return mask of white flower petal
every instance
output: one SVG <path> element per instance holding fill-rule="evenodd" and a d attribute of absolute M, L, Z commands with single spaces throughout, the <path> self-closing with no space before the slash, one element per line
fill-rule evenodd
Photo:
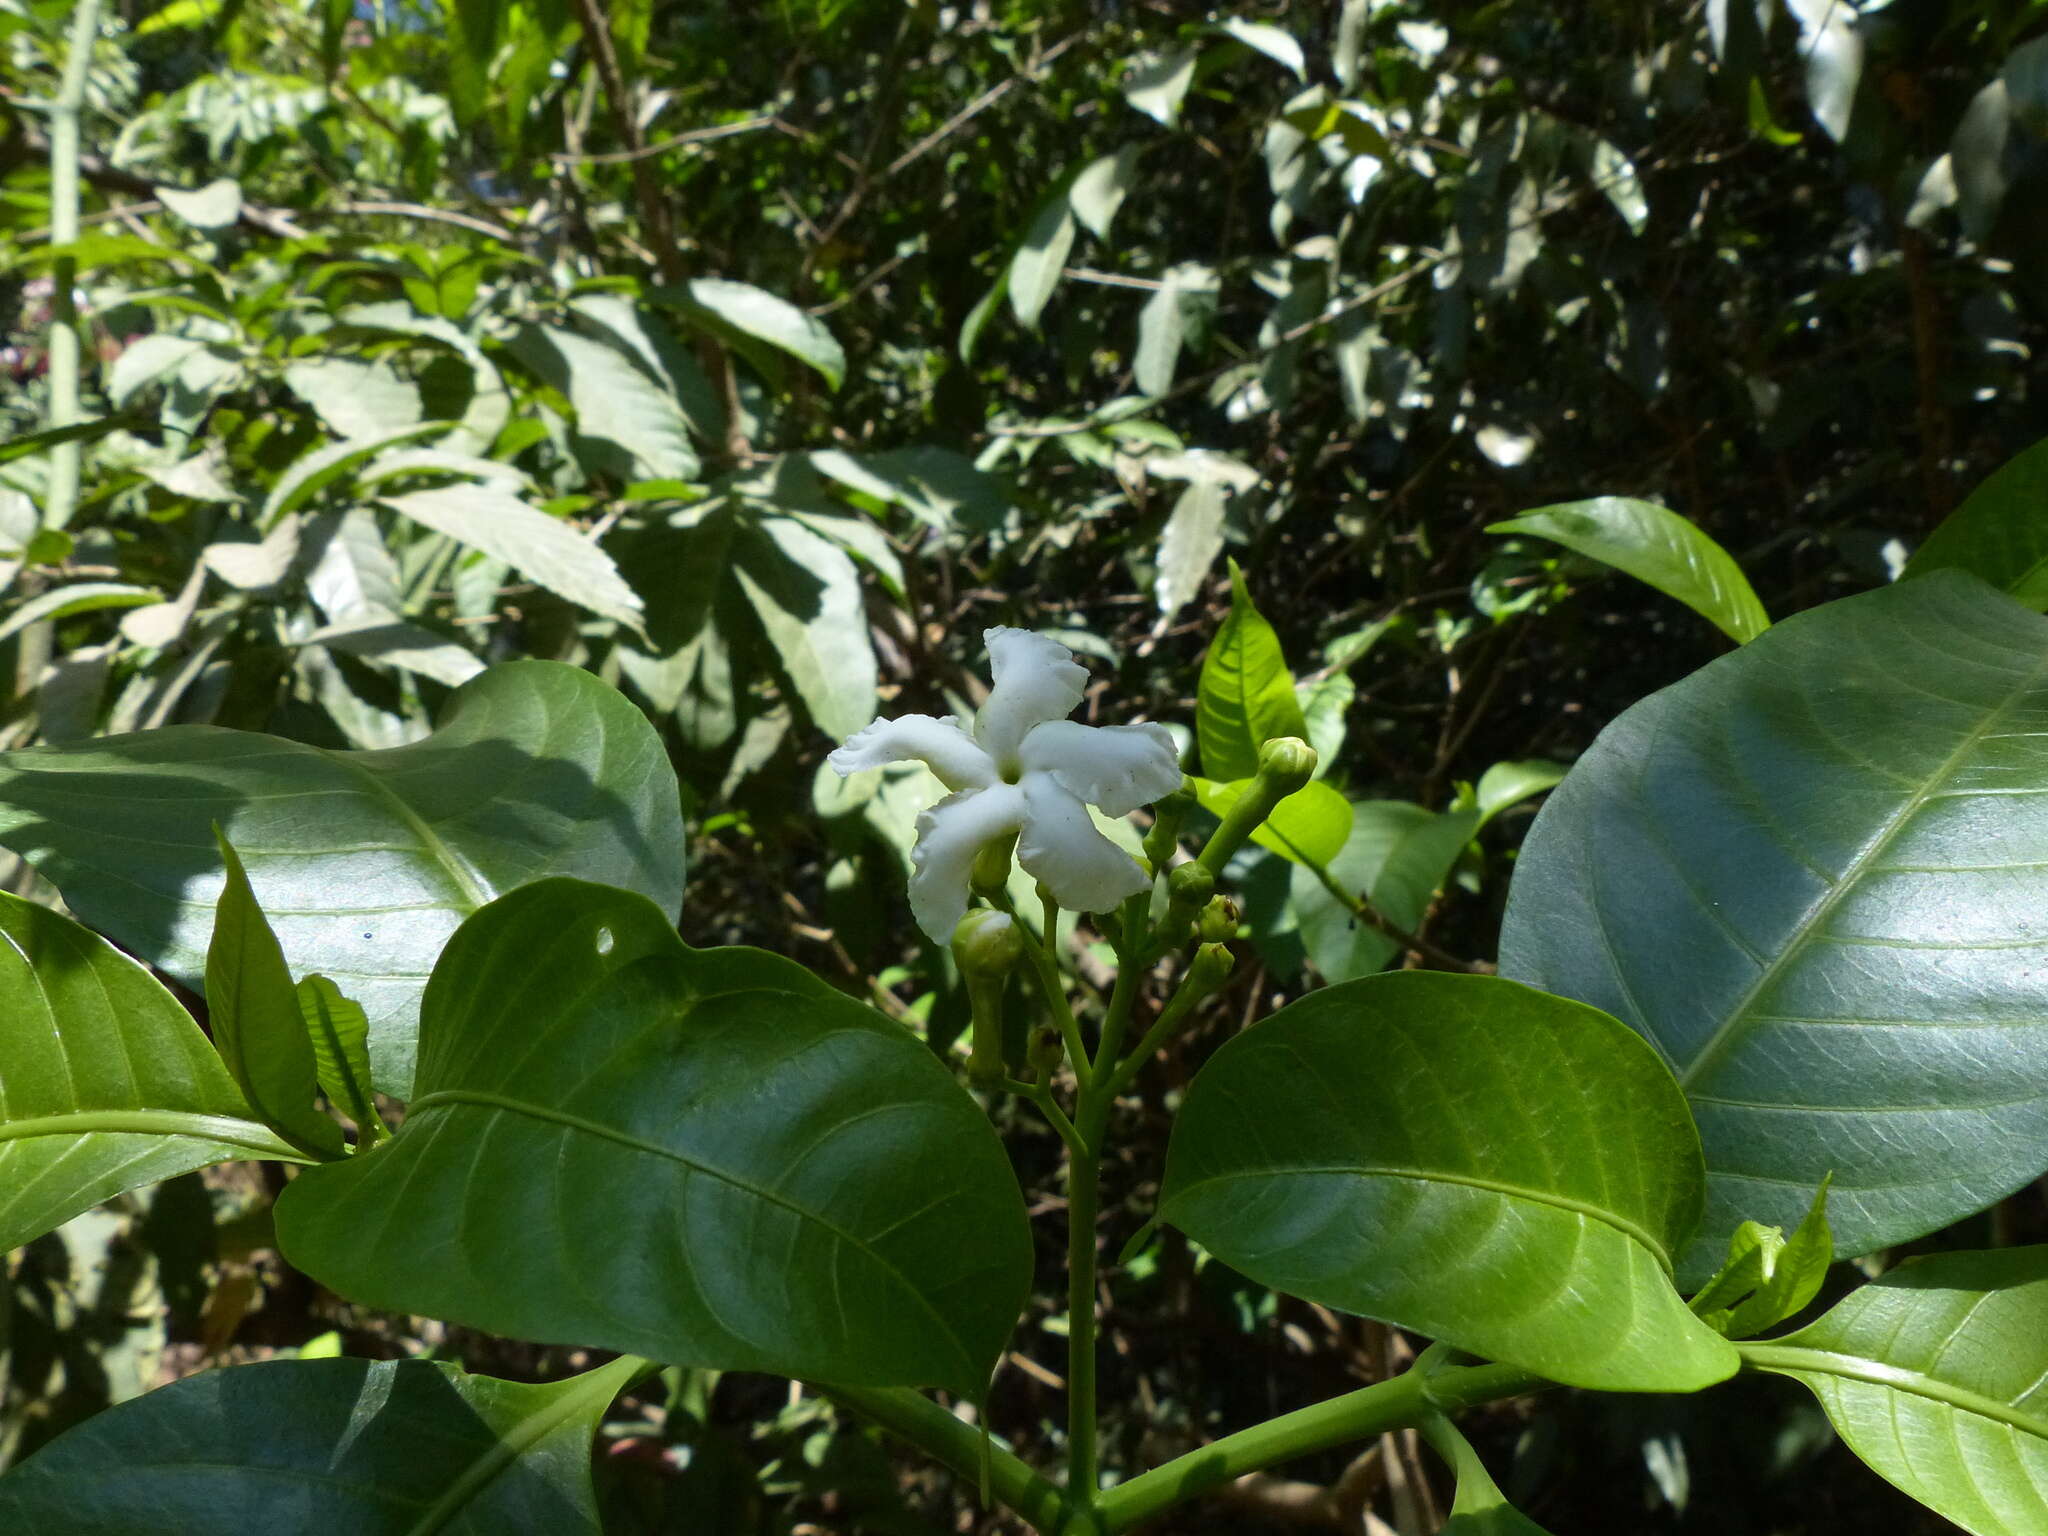
<path fill-rule="evenodd" d="M 1020 741 L 1034 725 L 1063 718 L 1081 702 L 1088 675 L 1066 648 L 1045 635 L 1014 628 L 994 627 L 983 634 L 991 658 L 992 690 L 976 717 L 975 738 L 1002 769 L 1015 771 Z"/>
<path fill-rule="evenodd" d="M 1172 735 L 1163 725 L 1152 723 L 1095 728 L 1068 720 L 1042 722 L 1026 735 L 1018 752 L 1024 772 L 1048 771 L 1068 792 L 1116 817 L 1175 792 L 1184 781 Z"/>
<path fill-rule="evenodd" d="M 862 770 L 908 760 L 923 761 L 950 791 L 986 787 L 999 781 L 994 761 L 972 739 L 957 718 L 908 715 L 891 720 L 879 718 L 859 731 L 828 756 L 826 763 L 843 777 Z"/>
<path fill-rule="evenodd" d="M 948 944 L 969 903 L 969 875 L 975 857 L 984 845 L 1017 829 L 1028 815 L 1025 795 L 1018 786 L 998 784 L 990 788 L 957 791 L 918 815 L 909 890 L 913 914 L 920 928 L 938 944 Z"/>
<path fill-rule="evenodd" d="M 1019 785 L 1027 810 L 1018 845 L 1018 859 L 1024 870 L 1049 887 L 1058 903 L 1068 910 L 1098 912 L 1113 910 L 1121 901 L 1148 888 L 1151 881 L 1140 865 L 1097 830 L 1083 802 L 1063 787 L 1049 771 L 1028 774 Z"/>

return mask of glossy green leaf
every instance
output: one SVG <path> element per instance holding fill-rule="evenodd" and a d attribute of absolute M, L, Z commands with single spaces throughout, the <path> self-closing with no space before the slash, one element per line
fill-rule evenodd
<path fill-rule="evenodd" d="M 1984 580 L 2036 611 L 2048 610 L 2048 441 L 2023 451 L 1988 477 L 1964 502 L 1939 525 L 1907 563 L 1904 575 L 1911 578 L 1946 569 L 1961 570 Z"/>
<path fill-rule="evenodd" d="M 757 950 L 688 950 L 666 914 L 639 896 L 573 881 L 546 881 L 500 899 L 464 925 L 437 968 L 425 1002 L 418 1091 L 396 1136 L 376 1149 L 293 1182 L 277 1207 L 280 1241 L 293 1262 L 342 1295 L 366 1304 L 446 1318 L 513 1337 L 628 1350 L 655 1358 L 853 1384 L 934 1384 L 979 1397 L 1025 1297 L 1032 1253 L 1020 1194 L 1000 1142 L 973 1100 L 917 1038 L 790 962 Z"/>
<path fill-rule="evenodd" d="M 373 1104 L 367 1015 L 360 1004 L 345 996 L 330 978 L 315 974 L 298 981 L 294 993 L 305 1034 L 311 1046 L 318 1084 L 330 1101 L 357 1126 L 364 1142 L 384 1133 L 384 1125 Z"/>
<path fill-rule="evenodd" d="M 874 718 L 878 670 L 863 603 L 858 572 L 851 559 L 831 541 L 790 518 L 768 517 L 736 538 L 736 574 L 799 697 L 818 726 L 834 737 L 847 737 Z"/>
<path fill-rule="evenodd" d="M 119 1192 L 226 1160 L 263 1157 L 298 1159 L 301 1155 L 257 1119 L 205 1036 L 165 989 L 141 966 L 71 920 L 16 896 L 0 894 L 0 1062 L 0 1255 Z"/>
<path fill-rule="evenodd" d="M 1333 882 L 1346 892 L 1366 897 L 1381 916 L 1409 933 L 1417 930 L 1481 822 L 1473 809 L 1433 813 L 1407 802 L 1373 801 L 1352 805 L 1352 824 L 1343 849 L 1324 864 Z M 1308 957 L 1327 982 L 1343 981 L 1380 971 L 1399 953 L 1399 942 L 1355 914 L 1351 906 L 1338 899 L 1312 870 L 1299 867 L 1292 873 L 1289 898 Z"/>
<path fill-rule="evenodd" d="M 1975 1536 L 2035 1536 L 2048 1527 L 2048 1246 L 1948 1254 L 1912 1260 L 1848 1296 L 1814 1323 L 1780 1339 L 1742 1346 L 1749 1363 L 1800 1381 L 1814 1392 L 1835 1428 L 1856 1454 L 1888 1481 Z"/>
<path fill-rule="evenodd" d="M 1667 1273 L 1700 1210 L 1703 1167 L 1684 1100 L 1658 1056 L 1623 1026 L 1592 1009 L 1493 977 L 1416 971 L 1390 973 L 1314 992 L 1223 1045 L 1193 1082 L 1171 1138 L 1159 1214 L 1229 1264 L 1263 1284 L 1329 1306 L 1378 1318 L 1565 1383 L 1607 1390 L 1691 1391 L 1728 1376 L 1738 1364 L 1733 1348 L 1686 1310 Z"/>
<path fill-rule="evenodd" d="M 1707 1217 L 1682 1273 L 1704 1280 L 1744 1218 L 1790 1228 L 1823 1175 L 1834 1174 L 1828 1214 L 1840 1252 L 1853 1256 L 1949 1225 L 2048 1169 L 2048 769 L 2048 622 L 1968 577 L 1947 571 L 1810 610 L 1627 711 L 1605 731 L 1538 815 L 1517 866 L 1501 937 L 1501 972 L 1607 1009 L 1650 1038 L 1673 1065 L 1695 1109 L 1710 1169 Z"/>
<path fill-rule="evenodd" d="M 1201 767 L 1207 777 L 1221 782 L 1249 778 L 1257 772 L 1259 748 L 1268 740 L 1289 736 L 1307 739 L 1307 727 L 1277 635 L 1253 603 L 1235 561 L 1231 565 L 1232 605 L 1208 650 L 1197 687 L 1196 734 Z"/>
<path fill-rule="evenodd" d="M 222 875 L 211 828 L 216 822 L 235 843 L 293 968 L 332 976 L 366 1007 L 378 1088 L 404 1098 L 411 1080 L 418 997 L 437 953 L 463 918 L 506 889 L 550 874 L 573 874 L 641 890 L 675 914 L 682 900 L 683 838 L 677 783 L 659 738 L 636 707 L 591 675 L 554 662 L 526 661 L 492 669 L 453 694 L 438 731 L 411 745 L 375 752 L 330 751 L 253 733 L 192 725 L 0 754 L 0 842 L 22 854 L 59 888 L 74 913 L 190 986 L 201 977 Z"/>
<path fill-rule="evenodd" d="M 1252 833 L 1253 840 L 1297 864 L 1327 864 L 1342 851 L 1352 830 L 1352 808 L 1341 793 L 1326 783 L 1314 781 L 1278 802 L 1265 822 Z M 1191 775 L 1188 780 L 1203 808 L 1222 820 L 1254 782 L 1248 779 L 1224 783 Z"/>
<path fill-rule="evenodd" d="M 533 506 L 515 492 L 497 483 L 466 483 L 381 497 L 381 504 L 426 527 L 506 562 L 532 581 L 570 602 L 635 629 L 642 616 L 642 601 L 620 574 L 612 560 L 593 539 Z"/>
<path fill-rule="evenodd" d="M 65 1433 L 0 1480 L 0 1530 L 86 1536 L 218 1536 L 224 1532 L 319 1533 L 324 1536 L 599 1536 L 601 1529 L 590 1476 L 591 1445 L 607 1407 L 645 1363 L 627 1358 L 565 1381 L 533 1386 L 469 1374 L 441 1363 L 330 1358 L 273 1361 L 201 1372 L 108 1410 Z"/>
<path fill-rule="evenodd" d="M 1542 760 L 1501 761 L 1488 768 L 1475 786 L 1473 806 L 1479 813 L 1481 826 L 1512 806 L 1554 787 L 1563 780 L 1567 771 L 1566 765 Z"/>
<path fill-rule="evenodd" d="M 314 1105 L 317 1082 L 313 1051 L 281 947 L 253 893 L 240 857 L 216 826 L 216 842 L 225 867 L 225 881 L 217 902 L 205 967 L 206 999 L 215 1046 L 251 1106 L 278 1134 L 313 1155 L 339 1155 L 344 1148 L 339 1128 Z"/>
<path fill-rule="evenodd" d="M 1491 533 L 1532 535 L 1552 540 L 1579 554 L 1617 568 L 1694 609 L 1739 643 L 1752 640 L 1771 623 L 1742 570 L 1721 546 L 1686 519 L 1656 504 L 1619 497 L 1601 497 L 1539 509 L 1488 527 Z"/>

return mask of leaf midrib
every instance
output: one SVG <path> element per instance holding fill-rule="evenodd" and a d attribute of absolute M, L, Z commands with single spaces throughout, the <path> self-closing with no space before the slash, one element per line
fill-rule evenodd
<path fill-rule="evenodd" d="M 662 1144 L 589 1119 L 508 1096 L 479 1090 L 443 1089 L 421 1096 L 410 1104 L 405 1121 L 409 1127 L 427 1112 L 463 1105 L 495 1109 L 608 1140 L 623 1147 L 675 1163 L 787 1211 L 801 1221 L 813 1224 L 867 1257 L 902 1287 L 916 1302 L 965 1368 L 961 1380 L 972 1379 L 977 1373 L 971 1353 L 925 1294 L 910 1278 L 867 1243 L 826 1218 L 777 1193 Z"/>
<path fill-rule="evenodd" d="M 1873 861 L 1880 858 L 1941 787 L 1950 780 L 1971 754 L 2016 705 L 2037 687 L 2048 670 L 2048 657 L 2043 658 L 1995 709 L 1991 710 L 1962 738 L 1936 771 L 1909 797 L 1810 910 L 1789 941 L 1736 1000 L 1696 1056 L 1677 1073 L 1679 1085 L 1689 1093 L 1695 1080 L 1719 1066 L 1732 1048 L 1756 1023 L 1749 1015 L 1759 999 L 1802 954 Z"/>
<path fill-rule="evenodd" d="M 139 1134 L 205 1140 L 245 1148 L 252 1157 L 304 1163 L 315 1160 L 279 1137 L 261 1123 L 236 1117 L 202 1112 L 153 1109 L 81 1110 L 0 1122 L 0 1144 L 44 1136 L 105 1134 Z"/>
<path fill-rule="evenodd" d="M 1736 1341 L 1735 1346 L 1749 1364 L 1784 1374 L 1811 1373 L 1891 1389 L 1982 1417 L 2048 1441 L 2048 1418 L 2028 1414 L 2014 1405 L 1918 1371 L 1859 1356 L 1789 1345 Z"/>
<path fill-rule="evenodd" d="M 1200 1179 L 1179 1188 L 1164 1204 L 1171 1204 L 1208 1185 L 1222 1185 L 1248 1179 L 1276 1179 L 1307 1175 L 1342 1175 L 1363 1178 L 1383 1178 L 1466 1187 L 1521 1200 L 1595 1220 L 1650 1252 L 1668 1276 L 1675 1273 L 1674 1261 L 1662 1243 L 1640 1225 L 1617 1213 L 1571 1197 L 1499 1180 L 1441 1171 L 1359 1164 L 1333 1164 L 1241 1169 Z"/>

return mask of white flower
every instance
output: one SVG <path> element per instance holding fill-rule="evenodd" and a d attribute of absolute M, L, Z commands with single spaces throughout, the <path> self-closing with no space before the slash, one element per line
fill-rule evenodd
<path fill-rule="evenodd" d="M 1018 832 L 1017 856 L 1024 870 L 1046 885 L 1062 908 L 1103 912 L 1147 888 L 1151 880 L 1141 866 L 1094 827 L 1086 805 L 1120 817 L 1179 788 L 1183 779 L 1171 733 L 1159 724 L 1093 727 L 1064 719 L 1082 700 L 1087 674 L 1063 645 L 1035 632 L 1001 627 L 985 630 L 994 683 L 970 733 L 957 718 L 914 715 L 872 722 L 830 755 L 827 763 L 842 776 L 900 761 L 922 760 L 952 793 L 919 815 L 909 891 L 915 920 L 936 943 L 947 944 L 968 906 L 970 868 L 982 846 Z"/>

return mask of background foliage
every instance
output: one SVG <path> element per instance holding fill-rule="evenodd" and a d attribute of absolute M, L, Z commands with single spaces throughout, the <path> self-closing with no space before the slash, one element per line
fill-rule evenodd
<path fill-rule="evenodd" d="M 183 721 L 259 728 L 325 748 L 383 749 L 424 740 L 453 688 L 515 656 L 573 662 L 616 684 L 653 719 L 688 788 L 690 941 L 762 943 L 948 1041 L 965 1017 L 945 955 L 905 948 L 900 886 L 923 774 L 820 776 L 822 753 L 878 709 L 971 710 L 985 625 L 1046 628 L 1097 664 L 1090 709 L 1196 726 L 1193 677 L 1232 604 L 1232 559 L 1274 633 L 1231 619 L 1230 646 L 1279 645 L 1297 688 L 1247 706 L 1301 721 L 1347 814 L 1330 863 L 1396 930 L 1362 925 L 1279 851 L 1239 869 L 1255 949 L 1206 1034 L 1132 1099 L 1104 1237 L 1115 1253 L 1157 1194 L 1164 1102 L 1211 1044 L 1300 990 L 1392 965 L 1492 959 L 1508 866 L 1537 795 L 1621 708 L 1728 648 L 1712 622 L 1576 553 L 1557 522 L 1493 531 L 1525 510 L 1607 495 L 1664 503 L 1721 541 L 1775 617 L 1884 581 L 1974 484 L 2048 428 L 2028 390 L 2048 286 L 2038 255 L 2048 162 L 2048 42 L 2040 0 L 1721 0 L 1545 7 L 1283 1 L 1238 7 L 823 0 L 711 7 L 583 0 L 176 0 L 108 9 L 85 71 L 86 228 L 52 249 L 47 119 L 72 6 L 0 0 L 0 297 L 9 315 L 0 426 L 12 438 L 44 425 L 59 268 L 75 261 L 87 415 L 114 423 L 85 446 L 76 500 L 51 485 L 57 455 L 0 449 L 0 745 L 59 742 Z M 430 1353 L 537 1380 L 566 1361 L 339 1305 L 269 1255 L 269 1189 L 208 1173 L 83 1219 L 12 1257 L 0 1450 L 27 1451 L 82 1414 L 211 1360 L 301 1349 L 338 1331 L 352 1354 Z M 1772 1480 L 1831 1452 L 1816 1414 L 1750 1381 L 1757 1413 L 1591 1401 L 1492 1424 L 1520 1506 L 1557 1527 L 1830 1531 L 1867 1518 L 1932 1529 L 1865 1477 Z M 674 1371 L 612 1435 L 603 1493 L 630 1530 L 716 1507 L 727 1530 L 971 1528 L 973 1497 L 763 1380 Z M 1149 1455 L 1386 1370 L 1400 1339 L 1263 1291 L 1169 1237 L 1133 1256 L 1111 1319 L 1119 1454 Z M 1351 1530 L 1364 1503 L 1409 1529 L 1433 1529 L 1411 1446 L 1245 1490 L 1234 1530 L 1298 1503 Z M 1053 1433 L 1058 1304 L 1035 1303 L 990 1411 L 1013 1438 Z M 1742 1457 L 1769 1469 L 1744 1511 L 1704 1497 Z M 1053 1166 L 1051 1141 L 1018 1125 L 1011 1145 L 1027 1176 Z M 1994 1213 L 2002 1236 L 2041 1232 L 2031 1194 Z M 1198 739 L 1195 766 L 1219 785 L 1242 774 Z"/>

